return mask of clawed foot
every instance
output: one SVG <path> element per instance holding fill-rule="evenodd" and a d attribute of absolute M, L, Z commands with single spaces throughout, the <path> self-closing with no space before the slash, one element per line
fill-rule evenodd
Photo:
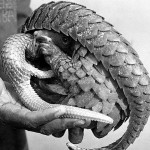
<path fill-rule="evenodd" d="M 112 150 L 109 148 L 104 148 L 106 147 L 101 148 L 97 148 L 91 149 L 81 148 L 71 143 L 66 143 L 67 146 L 69 150 Z"/>

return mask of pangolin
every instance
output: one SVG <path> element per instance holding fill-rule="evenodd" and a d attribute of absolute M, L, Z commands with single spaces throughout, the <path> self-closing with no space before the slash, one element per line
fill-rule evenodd
<path fill-rule="evenodd" d="M 1 55 L 5 72 L 9 77 L 19 96 L 23 104 L 31 110 L 35 110 L 44 109 L 57 106 L 58 104 L 50 104 L 44 101 L 43 94 L 41 94 L 35 83 L 40 80 L 39 85 L 43 84 L 42 78 L 43 79 L 56 77 L 54 84 L 50 84 L 49 88 L 51 92 L 59 94 L 64 98 L 58 103 L 63 105 L 68 111 L 64 117 L 87 119 L 98 121 L 102 121 L 91 127 L 94 134 L 98 137 L 104 137 L 112 128 L 117 129 L 126 120 L 130 117 L 129 124 L 127 130 L 122 137 L 115 142 L 103 148 L 98 148 L 98 150 L 125 150 L 137 138 L 144 127 L 149 116 L 150 92 L 150 78 L 148 77 L 148 73 L 140 60 L 138 55 L 127 40 L 121 36 L 119 32 L 115 30 L 111 24 L 105 21 L 103 17 L 98 15 L 93 11 L 81 5 L 70 2 L 61 1 L 56 3 L 52 2 L 44 4 L 34 11 L 32 15 L 28 17 L 22 28 L 21 34 L 14 35 L 7 39 L 3 47 Z M 53 35 L 68 37 L 73 41 L 70 46 L 66 49 L 59 45 L 61 38 L 58 40 L 53 40 Z M 71 144 L 68 144 L 68 148 L 77 150 L 82 149 Z M 95 128 L 99 129 L 99 132 L 94 131 Z M 104 126 L 101 122 L 105 122 Z M 47 79 L 43 81 L 46 83 Z M 105 123 L 111 123 L 109 125 Z"/>

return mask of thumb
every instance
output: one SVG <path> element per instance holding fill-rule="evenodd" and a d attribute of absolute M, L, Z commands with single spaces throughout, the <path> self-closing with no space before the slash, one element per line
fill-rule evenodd
<path fill-rule="evenodd" d="M 33 130 L 35 129 L 41 125 L 45 124 L 57 118 L 62 115 L 66 112 L 65 107 L 61 106 L 60 106 L 53 108 L 48 109 L 39 111 L 31 111 L 19 105 L 17 105 L 10 103 L 6 103 L 6 104 L 1 106 L 0 109 L 0 118 L 4 121 L 12 125 L 19 127 L 23 127 L 28 130 Z"/>
<path fill-rule="evenodd" d="M 27 119 L 30 121 L 37 123 L 39 125 L 45 124 L 53 120 L 58 118 L 66 113 L 66 108 L 63 106 L 57 106 L 55 107 L 39 111 L 31 111 L 26 114 Z"/>

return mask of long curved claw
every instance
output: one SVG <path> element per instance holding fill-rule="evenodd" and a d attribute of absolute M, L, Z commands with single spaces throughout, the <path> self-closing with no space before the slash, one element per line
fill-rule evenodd
<path fill-rule="evenodd" d="M 69 150 L 82 150 L 82 148 L 80 148 L 77 146 L 71 143 L 66 143 L 67 146 Z"/>

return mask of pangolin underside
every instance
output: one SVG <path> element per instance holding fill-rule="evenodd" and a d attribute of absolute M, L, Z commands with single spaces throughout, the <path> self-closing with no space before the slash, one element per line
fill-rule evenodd
<path fill-rule="evenodd" d="M 143 129 L 149 117 L 150 105 L 150 78 L 148 77 L 148 73 L 139 59 L 138 55 L 135 50 L 131 47 L 129 42 L 121 36 L 121 34 L 115 30 L 111 24 L 105 21 L 103 17 L 97 15 L 94 11 L 90 10 L 83 6 L 70 2 L 52 2 L 44 4 L 34 11 L 32 15 L 27 19 L 22 29 L 22 33 L 33 36 L 35 31 L 54 31 L 64 35 L 70 37 L 74 40 L 76 48 L 75 47 L 71 57 L 66 55 L 70 53 L 62 50 L 54 46 L 51 46 L 57 51 L 50 51 L 48 50 L 43 52 L 47 62 L 55 73 L 60 79 L 62 84 L 60 87 L 62 88 L 61 94 L 66 95 L 65 88 L 67 92 L 72 95 L 72 99 L 66 102 L 66 98 L 64 103 L 70 106 L 73 102 L 75 106 L 88 108 L 93 110 L 98 111 L 111 117 L 114 119 L 114 123 L 111 125 L 104 126 L 100 124 L 93 127 L 101 128 L 100 133 L 96 133 L 93 128 L 93 133 L 98 137 L 102 137 L 108 133 L 113 128 L 117 129 L 122 123 L 130 117 L 129 124 L 127 130 L 122 137 L 115 142 L 103 148 L 98 148 L 97 150 L 126 150 L 130 144 L 133 143 Z M 70 144 L 67 146 L 71 149 L 81 149 L 83 148 L 78 148 Z M 5 52 L 3 52 L 3 60 L 5 57 Z M 52 57 L 52 52 L 57 54 Z M 48 45 L 48 42 L 41 43 Z M 59 53 L 58 57 L 54 57 Z M 69 86 L 74 88 L 68 88 Z M 53 58 L 55 58 L 53 62 Z"/>

